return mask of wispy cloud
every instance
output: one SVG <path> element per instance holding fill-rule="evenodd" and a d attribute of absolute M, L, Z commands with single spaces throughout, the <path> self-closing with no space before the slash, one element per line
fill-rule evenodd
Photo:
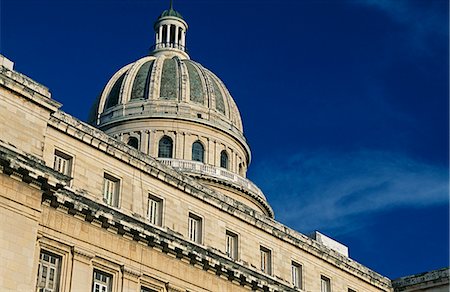
<path fill-rule="evenodd" d="M 358 1 L 350 2 L 376 9 L 384 13 L 394 21 L 404 26 L 408 32 L 407 38 L 410 43 L 410 49 L 422 52 L 426 52 L 430 49 L 429 44 L 430 38 L 441 37 L 446 41 L 448 34 L 448 20 L 446 14 L 448 11 L 448 6 L 445 5 L 447 1 L 428 1 L 394 0 L 360 0 Z"/>
<path fill-rule="evenodd" d="M 446 167 L 427 164 L 399 154 L 375 151 L 362 151 L 344 154 L 323 151 L 319 152 L 298 154 L 288 160 L 267 160 L 255 165 L 254 177 L 261 185 L 274 209 L 279 220 L 304 232 L 325 228 L 339 229 L 342 233 L 362 223 L 355 218 L 373 213 L 387 210 L 391 208 L 408 206 L 421 207 L 448 202 L 448 171 Z"/>

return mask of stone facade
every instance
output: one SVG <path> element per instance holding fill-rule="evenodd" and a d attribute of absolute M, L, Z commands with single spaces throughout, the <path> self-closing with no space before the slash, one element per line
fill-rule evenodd
<path fill-rule="evenodd" d="M 446 269 L 442 269 L 409 276 L 393 280 L 392 283 L 394 290 L 399 292 L 401 291 L 405 292 L 416 291 L 439 292 L 449 292 L 449 270 L 447 267 Z"/>
<path fill-rule="evenodd" d="M 250 158 L 250 152 L 238 131 L 182 118 L 149 116 L 140 120 L 134 119 L 105 127 L 115 130 L 109 134 L 79 120 L 59 110 L 60 104 L 51 99 L 48 89 L 14 70 L 12 62 L 0 56 L 0 220 L 0 260 L 0 291 L 103 291 L 114 292 L 137 291 L 345 291 L 393 291 L 392 281 L 346 256 L 346 247 L 329 239 L 317 241 L 273 220 L 273 212 L 261 191 L 240 172 L 236 162 L 228 169 L 220 166 L 219 150 L 226 147 L 236 149 L 237 156 L 230 155 L 231 163 L 241 155 L 247 168 Z M 181 143 L 173 159 L 155 158 L 159 131 L 172 132 L 173 140 Z M 149 148 L 128 146 L 126 137 L 134 126 L 140 129 L 151 128 L 144 140 Z M 192 163 L 189 146 L 198 138 L 207 146 L 206 161 Z M 177 24 L 177 15 L 168 10 L 157 22 L 164 25 Z M 170 54 L 185 56 L 184 46 L 168 44 Z M 158 41 L 169 27 L 161 30 L 156 26 Z M 181 25 L 184 44 L 185 26 Z M 160 45 L 158 55 L 165 53 Z"/>

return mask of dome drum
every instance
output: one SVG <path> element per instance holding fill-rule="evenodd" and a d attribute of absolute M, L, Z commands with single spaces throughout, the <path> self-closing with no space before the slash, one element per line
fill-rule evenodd
<path fill-rule="evenodd" d="M 221 115 L 200 106 L 184 103 L 175 104 L 171 102 L 159 101 L 150 102 L 135 101 L 122 105 L 118 105 L 113 108 L 107 109 L 103 114 L 99 116 L 98 123 L 102 125 L 102 128 L 106 129 L 115 124 L 134 119 L 143 119 L 147 118 L 158 119 L 182 119 L 188 121 L 193 121 L 212 127 L 219 129 L 233 135 L 236 139 L 240 140 L 242 144 L 246 144 L 245 138 L 237 127 L 227 122 L 223 121 Z"/>
<path fill-rule="evenodd" d="M 173 151 L 170 158 L 182 160 L 191 159 L 193 142 L 200 141 L 204 146 L 205 154 L 203 163 L 207 166 L 214 166 L 222 168 L 245 177 L 248 159 L 246 149 L 234 137 L 227 135 L 223 135 L 222 131 L 219 131 L 211 127 L 206 127 L 193 121 L 178 120 L 172 119 L 152 119 L 151 123 L 147 120 L 140 120 L 128 121 L 125 123 L 115 124 L 110 128 L 106 129 L 108 134 L 128 144 L 130 136 L 138 138 L 138 147 L 134 147 L 142 152 L 154 157 L 158 157 L 158 144 L 161 139 L 166 136 L 172 139 Z M 228 159 L 226 167 L 221 167 L 221 154 L 223 150 L 227 153 Z"/>

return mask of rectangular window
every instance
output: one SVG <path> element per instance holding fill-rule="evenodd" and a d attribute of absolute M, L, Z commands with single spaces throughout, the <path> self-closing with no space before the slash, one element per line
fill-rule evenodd
<path fill-rule="evenodd" d="M 202 219 L 199 217 L 195 215 L 190 213 L 189 216 L 188 224 L 189 232 L 189 239 L 197 243 L 201 243 L 202 241 L 201 234 L 202 236 Z"/>
<path fill-rule="evenodd" d="M 294 287 L 302 289 L 302 267 L 300 264 L 293 262 L 292 263 L 291 267 L 292 279 L 292 283 L 294 286 Z"/>
<path fill-rule="evenodd" d="M 238 258 L 238 238 L 237 234 L 235 234 L 229 231 L 226 231 L 226 252 L 227 256 L 235 260 Z"/>
<path fill-rule="evenodd" d="M 271 262 L 271 251 L 268 249 L 261 246 L 260 248 L 261 266 L 261 270 L 265 273 L 269 274 L 270 275 L 272 271 Z"/>
<path fill-rule="evenodd" d="M 330 279 L 324 276 L 321 276 L 321 292 L 331 292 L 331 284 Z"/>
<path fill-rule="evenodd" d="M 104 176 L 103 197 L 103 201 L 107 204 L 114 207 L 118 207 L 119 198 L 119 194 L 120 180 L 112 176 L 105 173 Z"/>
<path fill-rule="evenodd" d="M 72 157 L 58 150 L 55 150 L 54 159 L 54 163 L 53 168 L 54 170 L 63 174 L 69 176 L 71 175 Z"/>
<path fill-rule="evenodd" d="M 349 288 L 348 287 L 348 292 L 356 292 L 356 290 Z"/>
<path fill-rule="evenodd" d="M 46 251 L 41 250 L 39 262 L 38 267 L 38 275 L 37 286 L 38 292 L 55 292 L 59 291 L 60 269 L 61 257 L 55 255 Z"/>
<path fill-rule="evenodd" d="M 156 292 L 158 291 L 145 287 L 141 286 L 141 288 L 140 292 Z"/>
<path fill-rule="evenodd" d="M 93 285 L 92 292 L 111 292 L 112 290 L 112 275 L 106 273 L 98 270 L 94 270 L 93 281 Z"/>
<path fill-rule="evenodd" d="M 162 211 L 163 203 L 162 199 L 156 197 L 151 195 L 149 195 L 148 202 L 148 208 L 147 217 L 150 223 L 154 225 L 161 226 L 162 224 Z"/>

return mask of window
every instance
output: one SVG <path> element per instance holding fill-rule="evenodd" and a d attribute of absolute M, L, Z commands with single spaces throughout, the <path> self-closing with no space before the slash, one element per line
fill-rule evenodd
<path fill-rule="evenodd" d="M 148 202 L 148 206 L 147 217 L 149 221 L 151 224 L 161 226 L 162 224 L 162 206 L 163 202 L 162 199 L 156 197 L 151 195 L 149 195 Z"/>
<path fill-rule="evenodd" d="M 202 219 L 199 217 L 195 215 L 190 213 L 189 215 L 188 226 L 189 230 L 188 231 L 189 239 L 194 242 L 199 243 L 203 242 L 202 241 L 201 234 L 202 236 Z"/>
<path fill-rule="evenodd" d="M 156 292 L 158 291 L 145 287 L 141 286 L 141 288 L 140 292 Z"/>
<path fill-rule="evenodd" d="M 331 292 L 331 286 L 330 279 L 324 276 L 321 276 L 321 292 Z"/>
<path fill-rule="evenodd" d="M 300 264 L 293 262 L 292 263 L 291 267 L 292 277 L 292 283 L 294 286 L 294 287 L 302 289 L 302 267 Z"/>
<path fill-rule="evenodd" d="M 200 141 L 197 141 L 193 143 L 192 148 L 192 159 L 193 161 L 197 161 L 204 162 L 204 148 Z"/>
<path fill-rule="evenodd" d="M 61 257 L 55 255 L 46 251 L 41 250 L 39 262 L 38 266 L 38 270 L 37 291 L 40 292 L 54 292 L 59 291 L 60 267 Z"/>
<path fill-rule="evenodd" d="M 355 292 L 357 291 L 350 288 L 348 288 L 348 292 Z"/>
<path fill-rule="evenodd" d="M 118 207 L 119 196 L 119 192 L 120 180 L 112 176 L 105 173 L 104 176 L 103 197 L 103 201 L 107 204 L 114 207 Z"/>
<path fill-rule="evenodd" d="M 238 258 L 238 238 L 237 234 L 235 234 L 229 231 L 226 231 L 226 252 L 227 256 L 235 260 Z"/>
<path fill-rule="evenodd" d="M 129 137 L 127 144 L 128 145 L 136 149 L 139 149 L 139 140 L 135 137 Z"/>
<path fill-rule="evenodd" d="M 220 167 L 227 169 L 228 169 L 228 155 L 226 151 L 224 149 L 221 153 L 220 160 Z"/>
<path fill-rule="evenodd" d="M 271 265 L 271 251 L 268 249 L 261 246 L 260 249 L 261 265 L 261 269 L 264 273 L 271 274 L 272 270 Z"/>
<path fill-rule="evenodd" d="M 60 151 L 56 150 L 55 149 L 54 159 L 54 163 L 53 168 L 54 170 L 63 174 L 69 176 L 71 175 L 71 171 L 72 157 Z"/>
<path fill-rule="evenodd" d="M 111 292 L 112 290 L 112 275 L 103 272 L 98 270 L 94 270 L 93 283 L 93 285 L 92 292 Z"/>
<path fill-rule="evenodd" d="M 172 158 L 173 148 L 173 142 L 171 138 L 167 136 L 163 136 L 159 142 L 158 153 L 158 157 L 161 158 Z"/>

